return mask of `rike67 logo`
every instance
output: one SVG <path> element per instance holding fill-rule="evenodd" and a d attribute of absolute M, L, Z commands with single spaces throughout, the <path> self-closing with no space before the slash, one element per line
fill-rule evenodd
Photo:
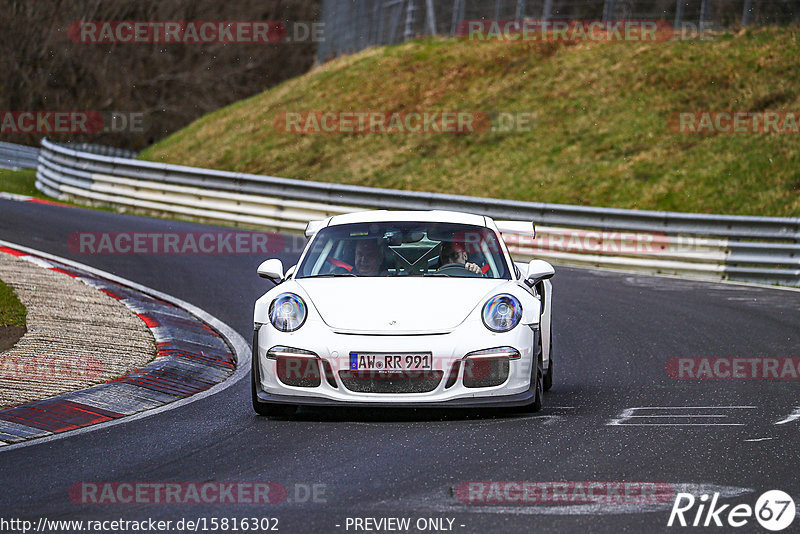
<path fill-rule="evenodd" d="M 770 531 L 781 531 L 791 525 L 794 520 L 796 512 L 795 503 L 791 496 L 780 490 L 771 490 L 762 494 L 757 500 L 754 508 L 747 504 L 738 504 L 734 506 L 730 504 L 718 505 L 719 493 L 714 493 L 712 497 L 705 493 L 698 498 L 689 493 L 678 493 L 675 498 L 667 526 L 718 527 L 729 527 L 738 528 L 749 524 L 753 517 L 764 528 Z"/>

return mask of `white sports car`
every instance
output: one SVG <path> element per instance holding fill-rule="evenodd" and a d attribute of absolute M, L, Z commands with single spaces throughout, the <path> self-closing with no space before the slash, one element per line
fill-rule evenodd
<path fill-rule="evenodd" d="M 536 412 L 541 408 L 543 392 L 552 386 L 551 277 L 555 274 L 551 264 L 537 259 L 527 264 L 514 264 L 495 222 L 488 217 L 454 212 L 370 211 L 337 216 L 309 223 L 305 234 L 311 238 L 297 264 L 284 272 L 280 259 L 268 259 L 258 269 L 258 275 L 278 283 L 255 303 L 252 381 L 253 409 L 261 415 L 292 415 L 299 405 L 389 406 L 396 407 L 522 407 Z"/>

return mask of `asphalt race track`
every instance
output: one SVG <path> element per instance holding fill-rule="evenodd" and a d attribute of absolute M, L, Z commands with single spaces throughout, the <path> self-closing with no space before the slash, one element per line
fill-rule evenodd
<path fill-rule="evenodd" d="M 782 489 L 800 503 L 797 463 L 800 458 L 800 398 L 797 380 L 677 380 L 667 375 L 667 362 L 676 357 L 800 357 L 800 292 L 557 267 L 554 284 L 555 385 L 545 398 L 545 409 L 534 416 L 496 412 L 303 409 L 294 420 L 258 418 L 251 409 L 249 379 L 200 401 L 141 420 L 0 453 L 1 516 L 28 519 L 120 519 L 277 518 L 280 532 L 355 532 L 352 518 L 451 518 L 453 532 L 618 532 L 703 531 L 699 528 L 666 527 L 673 500 L 658 504 L 617 503 L 507 503 L 500 505 L 463 502 L 457 498 L 459 484 L 471 481 L 659 482 L 695 495 L 720 493 L 720 503 L 755 505 L 757 497 L 767 490 Z M 207 231 L 211 227 L 66 207 L 0 200 L 0 239 L 79 261 L 188 301 L 222 320 L 250 341 L 253 302 L 269 285 L 255 274 L 263 257 L 251 255 L 80 255 L 67 249 L 68 237 L 75 232 L 150 232 Z M 274 505 L 220 504 L 75 504 L 68 494 L 73 485 L 85 481 L 132 482 L 279 482 L 288 489 L 288 501 Z M 305 487 L 324 488 L 316 499 L 305 499 Z M 763 531 L 754 518 L 740 532 Z M 284 265 L 292 265 L 297 253 L 283 253 Z"/>

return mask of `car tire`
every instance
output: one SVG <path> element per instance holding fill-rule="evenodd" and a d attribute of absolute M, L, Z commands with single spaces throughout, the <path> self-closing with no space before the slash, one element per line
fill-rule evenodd
<path fill-rule="evenodd" d="M 289 404 L 285 404 L 264 402 L 258 398 L 256 385 L 257 375 L 257 369 L 254 361 L 254 363 L 251 374 L 251 381 L 252 403 L 254 410 L 258 415 L 272 417 L 289 417 L 294 416 L 297 410 L 297 406 Z"/>
<path fill-rule="evenodd" d="M 546 393 L 548 391 L 552 388 L 553 382 L 553 361 L 551 358 L 549 365 L 548 371 L 544 374 L 543 383 L 543 389 Z"/>
<path fill-rule="evenodd" d="M 551 390 L 553 383 L 553 347 L 552 326 L 550 332 L 550 347 L 549 362 L 548 369 L 544 376 L 543 383 L 543 388 L 545 392 Z"/>
<path fill-rule="evenodd" d="M 543 398 L 544 384 L 543 386 L 544 375 L 542 367 L 541 353 L 537 359 L 537 363 L 535 369 L 532 373 L 532 380 L 535 385 L 535 390 L 533 398 L 529 403 L 520 407 L 520 412 L 525 413 L 535 413 L 541 411 L 543 404 Z"/>

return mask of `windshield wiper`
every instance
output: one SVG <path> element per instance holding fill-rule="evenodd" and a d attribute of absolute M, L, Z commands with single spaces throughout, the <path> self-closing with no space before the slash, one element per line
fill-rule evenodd
<path fill-rule="evenodd" d="M 301 277 L 306 279 L 309 278 L 323 278 L 346 277 L 359 277 L 359 275 L 352 273 L 330 273 L 328 274 L 323 274 L 307 276 Z"/>
<path fill-rule="evenodd" d="M 444 273 L 440 273 L 436 272 L 437 273 L 423 273 L 423 276 L 427 277 L 428 276 L 436 276 L 449 277 L 453 277 L 452 275 Z"/>

